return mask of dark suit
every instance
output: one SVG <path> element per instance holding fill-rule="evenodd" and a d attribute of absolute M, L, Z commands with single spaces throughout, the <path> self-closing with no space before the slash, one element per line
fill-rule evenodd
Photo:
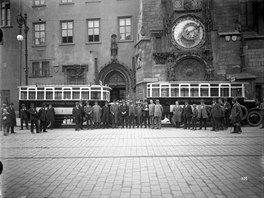
<path fill-rule="evenodd" d="M 79 106 L 75 106 L 72 111 L 72 115 L 74 120 L 76 124 L 75 129 L 77 131 L 79 131 L 79 127 L 81 119 L 81 109 L 80 111 Z"/>
<path fill-rule="evenodd" d="M 127 105 L 126 104 L 122 104 L 119 108 L 119 112 L 121 116 L 121 117 L 122 128 L 124 128 L 124 123 L 126 124 L 126 128 L 128 128 L 128 122 L 127 118 L 129 111 L 129 109 Z"/>
<path fill-rule="evenodd" d="M 7 132 L 9 132 L 10 127 L 11 129 L 11 133 L 14 133 L 14 126 L 16 126 L 16 117 L 15 110 L 14 108 L 10 106 L 11 107 L 8 107 L 7 111 L 9 114 L 10 121 L 8 126 L 7 128 Z"/>
<path fill-rule="evenodd" d="M 84 106 L 83 105 L 79 105 L 80 113 L 81 111 L 80 118 L 80 128 L 83 129 L 83 118 L 85 117 Z"/>
<path fill-rule="evenodd" d="M 41 108 L 38 113 L 40 122 L 40 133 L 43 129 L 43 132 L 46 132 L 47 124 L 47 113 L 45 109 L 46 108 Z"/>
<path fill-rule="evenodd" d="M 20 110 L 20 114 L 21 126 L 21 130 L 23 130 L 23 122 L 25 122 L 26 127 L 28 130 L 28 110 L 24 107 Z"/>
<path fill-rule="evenodd" d="M 190 129 L 191 127 L 192 112 L 192 109 L 190 105 L 188 104 L 189 105 L 185 106 L 184 111 L 184 116 L 185 120 L 186 120 L 184 124 L 185 124 L 184 128 L 186 129 L 186 128 Z"/>
<path fill-rule="evenodd" d="M 36 128 L 36 132 L 39 133 L 39 128 L 38 117 L 38 113 L 36 109 L 32 107 L 29 109 L 30 118 L 31 126 L 31 133 L 34 133 L 34 124 Z"/>

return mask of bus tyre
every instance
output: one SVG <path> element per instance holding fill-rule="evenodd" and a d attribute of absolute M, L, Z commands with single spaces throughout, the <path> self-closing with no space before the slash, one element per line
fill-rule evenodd
<path fill-rule="evenodd" d="M 255 110 L 253 110 L 249 112 L 247 117 L 247 121 L 250 126 L 255 126 L 253 127 L 259 126 L 262 122 L 262 117 L 259 111 Z"/>
<path fill-rule="evenodd" d="M 242 121 L 246 119 L 248 116 L 248 111 L 246 107 L 242 105 L 241 104 L 242 114 L 242 120 L 241 118 Z"/>

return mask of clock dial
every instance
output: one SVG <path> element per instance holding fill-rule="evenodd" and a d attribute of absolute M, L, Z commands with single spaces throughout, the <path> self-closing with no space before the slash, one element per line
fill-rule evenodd
<path fill-rule="evenodd" d="M 201 46 L 205 41 L 205 28 L 202 22 L 196 18 L 194 17 L 189 16 L 185 17 L 182 17 L 178 19 L 175 23 L 172 28 L 172 41 L 175 46 L 181 49 L 193 49 L 193 48 Z"/>

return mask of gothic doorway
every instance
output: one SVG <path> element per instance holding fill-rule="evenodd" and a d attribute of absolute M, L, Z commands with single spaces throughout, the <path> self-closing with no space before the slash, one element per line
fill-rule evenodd
<path fill-rule="evenodd" d="M 126 67 L 118 63 L 114 62 L 111 63 L 102 68 L 97 77 L 98 81 L 102 81 L 103 85 L 107 84 L 108 86 L 112 88 L 110 95 L 110 101 L 117 100 L 128 99 L 130 98 L 131 84 L 132 82 L 130 70 Z"/>

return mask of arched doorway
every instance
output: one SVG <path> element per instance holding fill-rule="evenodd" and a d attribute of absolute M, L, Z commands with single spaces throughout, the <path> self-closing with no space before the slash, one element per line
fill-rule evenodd
<path fill-rule="evenodd" d="M 102 68 L 99 73 L 97 79 L 103 83 L 104 85 L 106 84 L 112 88 L 112 90 L 110 94 L 110 99 L 111 101 L 116 100 L 127 99 L 130 97 L 131 85 L 132 81 L 131 77 L 131 73 L 129 69 L 121 64 L 116 62 L 112 62 Z"/>

